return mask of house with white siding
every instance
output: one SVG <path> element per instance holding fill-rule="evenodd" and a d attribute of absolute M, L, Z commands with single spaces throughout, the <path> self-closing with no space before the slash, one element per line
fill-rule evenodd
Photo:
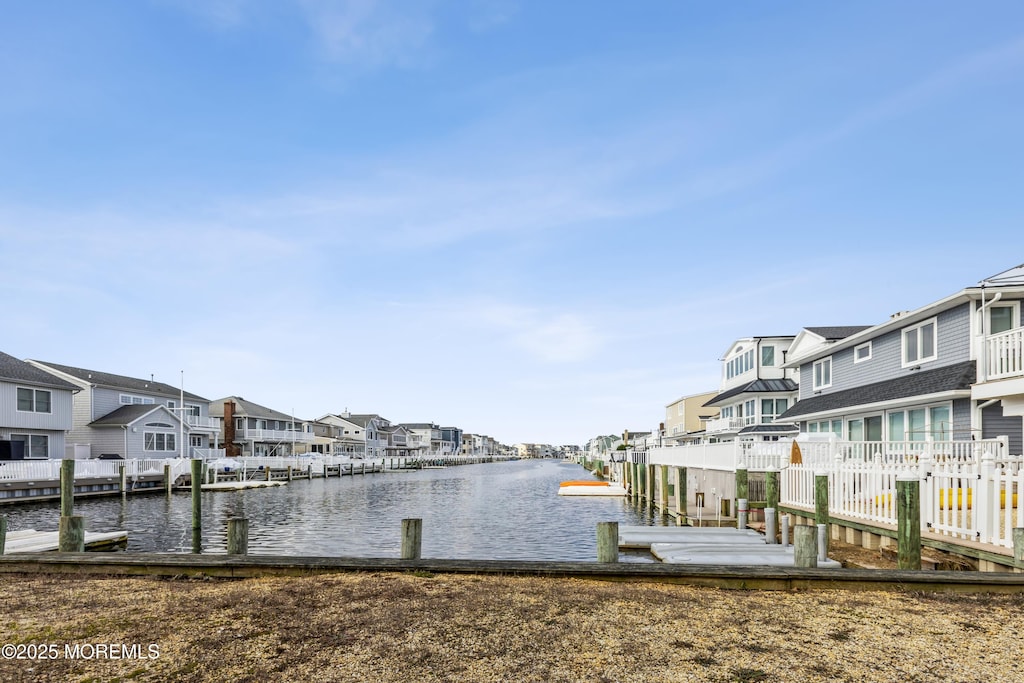
<path fill-rule="evenodd" d="M 789 348 L 795 340 L 795 336 L 760 336 L 740 339 L 733 343 L 722 358 L 722 379 L 719 393 L 703 404 L 703 408 L 719 408 L 719 417 L 706 421 L 705 438 L 712 443 L 737 440 L 770 440 L 795 434 L 796 426 L 778 419 L 795 401 L 797 394 L 796 372 L 784 366 Z"/>
<path fill-rule="evenodd" d="M 72 399 L 72 425 L 66 436 L 68 445 L 77 457 L 164 458 L 199 456 L 216 447 L 218 424 L 209 417 L 209 400 L 153 379 L 146 380 L 37 360 L 27 360 L 28 364 L 78 388 Z"/>
<path fill-rule="evenodd" d="M 796 422 L 803 432 L 833 432 L 850 441 L 889 441 L 962 440 L 1008 436 L 1011 454 L 1021 454 L 1024 405 L 1024 329 L 1021 325 L 1021 302 L 1024 298 L 1024 266 L 1020 266 L 917 309 L 895 313 L 887 320 L 830 344 L 808 345 L 801 353 L 791 355 L 784 367 L 799 372 L 799 400 L 778 419 Z"/>
<path fill-rule="evenodd" d="M 318 418 L 317 422 L 323 422 L 335 425 L 341 428 L 341 435 L 345 442 L 345 454 L 355 457 L 379 458 L 385 456 L 390 445 L 391 433 L 391 425 L 390 421 L 377 414 L 352 414 L 347 411 L 337 414 L 328 414 Z M 409 443 L 410 448 L 415 444 Z"/>
<path fill-rule="evenodd" d="M 60 459 L 65 457 L 65 434 L 72 429 L 73 395 L 79 390 L 77 386 L 5 353 L 0 352 L 0 459 L 20 457 L 26 459 Z"/>

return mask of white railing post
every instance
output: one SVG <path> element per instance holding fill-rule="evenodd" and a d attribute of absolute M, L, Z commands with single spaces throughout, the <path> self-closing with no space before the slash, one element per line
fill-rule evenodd
<path fill-rule="evenodd" d="M 993 503 L 993 477 L 995 469 L 995 458 L 991 451 L 986 450 L 981 459 L 981 464 L 978 478 L 975 482 L 975 490 L 972 499 L 973 516 L 977 519 L 974 525 L 978 536 L 978 540 L 983 543 L 992 543 L 992 527 L 991 523 Z M 995 504 L 998 510 L 998 497 L 996 497 Z"/>
<path fill-rule="evenodd" d="M 933 437 L 929 434 L 926 438 L 926 445 L 918 460 L 918 477 L 920 481 L 919 496 L 922 529 L 932 528 L 937 519 L 934 506 L 935 499 L 933 486 L 935 479 L 932 475 L 934 466 Z"/>

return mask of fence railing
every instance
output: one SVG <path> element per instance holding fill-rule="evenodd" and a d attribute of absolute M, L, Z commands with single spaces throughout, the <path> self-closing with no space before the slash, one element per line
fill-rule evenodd
<path fill-rule="evenodd" d="M 1024 328 L 1018 328 L 990 336 L 986 341 L 986 360 L 987 380 L 1024 376 Z"/>

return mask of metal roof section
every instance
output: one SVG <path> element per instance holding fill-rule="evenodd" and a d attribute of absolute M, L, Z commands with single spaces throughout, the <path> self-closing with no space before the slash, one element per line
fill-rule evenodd
<path fill-rule="evenodd" d="M 0 380 L 46 387 L 76 391 L 81 390 L 79 387 L 31 364 L 0 351 Z"/>
<path fill-rule="evenodd" d="M 985 287 L 988 286 L 1017 286 L 1024 285 L 1024 264 L 1022 264 L 1003 272 L 992 276 L 979 282 L 979 286 Z"/>
<path fill-rule="evenodd" d="M 709 401 L 703 404 L 703 406 L 715 406 L 728 399 L 743 393 L 765 393 L 792 392 L 797 390 L 798 386 L 792 379 L 758 379 L 741 386 L 735 387 L 719 394 Z"/>
<path fill-rule="evenodd" d="M 152 393 L 172 398 L 177 398 L 181 396 L 182 392 L 181 388 L 160 382 L 135 378 L 58 364 L 44 361 L 32 360 L 31 362 L 40 366 L 44 366 L 89 384 L 120 390 Z M 184 391 L 184 397 L 196 401 L 209 402 L 209 399 Z"/>
<path fill-rule="evenodd" d="M 875 403 L 955 391 L 969 391 L 976 378 L 976 369 L 974 360 L 925 371 L 916 371 L 904 377 L 884 381 L 831 393 L 818 395 L 800 400 L 777 419 L 789 420 L 803 416 L 854 407 L 865 407 Z"/>

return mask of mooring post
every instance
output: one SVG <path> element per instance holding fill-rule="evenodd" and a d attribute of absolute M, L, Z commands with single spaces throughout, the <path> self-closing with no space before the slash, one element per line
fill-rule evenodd
<path fill-rule="evenodd" d="M 293 469 L 291 464 L 289 464 L 286 468 L 286 480 L 289 482 L 293 481 Z"/>
<path fill-rule="evenodd" d="M 1024 528 L 1017 527 L 1012 529 L 1012 536 L 1014 556 L 1014 566 L 1019 569 L 1024 569 Z"/>
<path fill-rule="evenodd" d="M 775 469 L 768 469 L 766 472 L 766 508 L 778 509 L 779 499 L 779 470 Z"/>
<path fill-rule="evenodd" d="M 5 515 L 0 515 L 0 555 L 3 555 L 5 551 L 5 544 L 7 529 L 7 519 Z"/>
<path fill-rule="evenodd" d="M 749 511 L 748 508 L 748 500 L 745 498 L 739 498 L 737 501 L 737 529 L 742 530 L 747 528 Z"/>
<path fill-rule="evenodd" d="M 59 552 L 84 552 L 84 518 L 79 515 L 62 516 L 59 521 L 59 527 L 58 548 Z"/>
<path fill-rule="evenodd" d="M 422 532 L 422 518 L 402 519 L 401 559 L 413 560 L 417 560 L 421 559 Z"/>
<path fill-rule="evenodd" d="M 896 481 L 897 501 L 897 527 L 898 546 L 897 563 L 898 569 L 921 569 L 921 535 L 920 512 L 920 482 L 916 475 L 905 474 L 898 476 Z"/>
<path fill-rule="evenodd" d="M 827 554 L 828 548 L 828 525 L 824 524 L 816 524 L 817 532 L 817 537 L 818 559 L 819 562 L 825 562 L 828 558 Z"/>
<path fill-rule="evenodd" d="M 787 548 L 790 544 L 790 534 L 791 516 L 787 514 L 782 516 L 780 525 L 781 529 L 780 535 L 781 537 L 781 545 Z"/>
<path fill-rule="evenodd" d="M 797 567 L 808 567 L 812 568 L 817 567 L 818 556 L 817 543 L 817 530 L 816 526 L 806 525 L 798 525 L 794 531 L 794 565 Z"/>
<path fill-rule="evenodd" d="M 163 469 L 164 473 L 164 479 L 165 491 L 168 496 L 172 493 L 173 486 L 173 482 L 171 476 L 171 467 L 169 464 L 165 464 Z"/>
<path fill-rule="evenodd" d="M 312 463 L 311 463 L 307 465 L 307 470 L 308 479 L 312 481 L 313 477 Z M 325 479 L 326 477 L 326 464 L 325 466 Z"/>
<path fill-rule="evenodd" d="M 681 526 L 686 524 L 688 510 L 687 491 L 687 467 L 677 467 L 675 470 L 676 477 L 675 484 L 677 521 Z"/>
<path fill-rule="evenodd" d="M 618 522 L 599 522 L 597 525 L 597 561 L 600 563 L 617 563 L 619 558 L 618 537 Z"/>
<path fill-rule="evenodd" d="M 191 478 L 192 500 L 192 529 L 195 530 L 201 529 L 201 509 L 202 461 L 194 458 L 191 462 Z"/>
<path fill-rule="evenodd" d="M 228 519 L 227 534 L 227 553 L 230 555 L 247 555 L 248 533 L 248 519 L 243 517 L 233 517 Z"/>
<path fill-rule="evenodd" d="M 668 471 L 669 469 L 667 465 L 659 465 L 660 487 L 660 502 L 662 515 L 667 516 L 670 510 L 669 505 L 669 482 Z"/>
<path fill-rule="evenodd" d="M 778 544 L 777 533 L 777 512 L 775 508 L 771 507 L 767 507 L 764 511 L 765 519 L 765 528 L 766 544 Z"/>
<path fill-rule="evenodd" d="M 815 473 L 815 524 L 822 524 L 827 525 L 830 523 L 829 510 L 828 473 L 823 471 L 819 471 Z M 826 539 L 824 552 L 828 553 L 828 536 L 826 533 Z"/>
<path fill-rule="evenodd" d="M 645 465 L 647 479 L 645 489 L 646 501 L 646 506 L 652 513 L 655 507 L 655 490 L 656 466 L 651 464 Z"/>
<path fill-rule="evenodd" d="M 61 461 L 60 478 L 60 491 L 61 495 L 60 512 L 61 517 L 69 516 L 73 516 L 74 496 L 74 485 L 75 463 L 75 459 L 65 459 Z"/>
<path fill-rule="evenodd" d="M 126 467 L 123 463 L 118 466 L 119 472 L 119 483 L 120 491 L 122 495 L 126 495 L 127 491 L 127 474 Z"/>

